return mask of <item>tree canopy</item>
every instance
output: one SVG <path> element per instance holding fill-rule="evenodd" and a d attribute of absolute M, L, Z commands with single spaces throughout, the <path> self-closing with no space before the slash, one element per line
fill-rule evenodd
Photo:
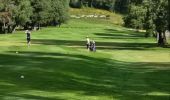
<path fill-rule="evenodd" d="M 35 26 L 46 25 L 55 25 L 53 24 L 58 22 L 56 21 L 62 20 L 59 22 L 65 22 L 68 18 L 68 12 L 69 4 L 69 0 L 0 0 L 0 32 L 6 33 L 6 32 L 10 33 L 14 30 L 16 26 L 22 26 L 26 28 L 30 28 L 29 27 L 33 28 Z"/>
<path fill-rule="evenodd" d="M 168 30 L 168 0 L 142 0 L 142 2 L 136 3 L 132 3 L 132 1 L 129 7 L 129 10 L 128 15 L 124 18 L 125 24 L 125 26 L 138 29 L 144 29 L 148 31 L 146 32 L 151 32 L 155 31 L 159 34 L 157 34 L 158 39 L 158 43 L 161 47 L 162 46 L 166 44 L 166 38 L 165 31 Z"/>

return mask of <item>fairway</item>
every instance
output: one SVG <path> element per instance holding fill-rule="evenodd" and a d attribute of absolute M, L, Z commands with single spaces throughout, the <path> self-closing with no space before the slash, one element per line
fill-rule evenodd
<path fill-rule="evenodd" d="M 30 47 L 27 47 L 26 40 L 26 34 L 22 31 L 18 31 L 13 34 L 0 34 L 0 100 L 137 100 L 170 100 L 170 48 L 162 48 L 157 46 L 155 38 L 144 38 L 145 33 L 141 33 L 119 26 L 113 25 L 106 21 L 71 19 L 70 21 L 60 27 L 49 27 L 43 28 L 39 31 L 32 31 L 32 43 Z M 91 39 L 96 41 L 97 52 L 89 52 L 86 48 L 86 35 Z"/>

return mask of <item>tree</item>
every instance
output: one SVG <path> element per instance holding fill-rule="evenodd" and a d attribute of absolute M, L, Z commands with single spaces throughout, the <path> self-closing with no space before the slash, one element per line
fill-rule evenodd
<path fill-rule="evenodd" d="M 154 20 L 154 21 L 156 28 L 157 33 L 158 31 L 158 37 L 159 35 L 158 40 L 158 45 L 160 46 L 164 46 L 167 42 L 165 32 L 168 28 L 168 10 L 167 12 L 168 6 L 168 0 L 156 0 L 155 2 L 155 6 L 153 8 L 155 11 L 155 16 L 156 16 Z"/>
<path fill-rule="evenodd" d="M 115 3 L 115 11 L 122 13 L 127 13 L 129 8 L 130 0 L 116 0 Z"/>
<path fill-rule="evenodd" d="M 58 23 L 56 22 L 61 22 L 61 23 L 66 21 L 68 18 L 69 1 L 70 0 L 47 0 L 49 1 L 45 0 L 32 0 L 31 3 L 33 10 L 33 16 L 31 17 L 31 21 L 32 27 L 38 26 L 38 28 L 39 30 L 41 25 L 45 25 L 46 26 L 50 24 L 51 25 L 55 25 Z"/>
<path fill-rule="evenodd" d="M 168 0 L 142 0 L 144 1 L 140 4 L 141 3 L 134 3 L 134 5 L 132 5 L 130 11 L 129 9 L 129 13 L 125 18 L 125 25 L 129 27 L 136 28 L 135 26 L 142 26 L 141 29 L 146 29 L 149 33 L 150 29 L 153 33 L 153 30 L 157 31 L 158 35 L 158 44 L 159 46 L 163 46 L 167 43 L 166 41 L 166 37 L 165 32 L 168 28 Z M 136 24 L 133 27 L 132 25 L 135 23 Z M 138 11 L 140 12 L 138 13 L 134 13 Z M 140 20 L 140 19 L 144 19 L 145 20 Z M 132 9 L 133 8 L 135 9 Z M 136 23 L 137 22 L 139 23 Z"/>
<path fill-rule="evenodd" d="M 38 30 L 40 27 L 40 25 L 45 25 L 43 26 L 52 25 L 52 23 L 55 23 L 59 22 L 61 23 L 65 22 L 69 17 L 68 16 L 69 4 L 69 0 L 0 0 L 0 32 L 5 33 L 7 32 L 10 33 L 14 30 L 16 26 L 21 26 L 25 28 L 26 29 L 32 27 L 30 28 L 35 28 L 33 27 L 38 26 Z"/>
<path fill-rule="evenodd" d="M 74 8 L 80 8 L 84 5 L 82 5 L 84 1 L 82 0 L 70 0 L 69 5 Z"/>
<path fill-rule="evenodd" d="M 8 26 L 11 24 L 12 20 L 12 18 L 11 13 L 9 9 L 10 9 L 10 4 L 8 3 L 12 1 L 9 0 L 0 0 L 0 32 L 5 33 L 7 33 Z"/>
<path fill-rule="evenodd" d="M 63 23 L 67 21 L 69 16 L 68 14 L 69 8 L 69 1 L 67 0 L 58 0 L 60 1 L 59 4 L 61 6 L 58 6 L 58 10 L 59 18 L 57 19 L 59 19 L 61 23 Z M 56 5 L 56 7 L 57 7 L 57 6 Z"/>
<path fill-rule="evenodd" d="M 46 1 L 48 0 L 31 0 L 31 5 L 33 9 L 33 16 L 31 18 L 31 24 L 32 28 L 36 27 L 37 25 L 38 29 L 40 29 L 40 25 L 45 24 L 50 20 L 50 16 L 51 6 L 51 0 Z"/>
<path fill-rule="evenodd" d="M 18 26 L 19 25 L 23 26 L 28 22 L 30 22 L 30 18 L 32 15 L 33 14 L 32 11 L 33 10 L 31 6 L 31 2 L 28 0 L 12 0 L 15 1 L 11 4 L 13 5 L 12 8 L 12 14 L 13 18 L 12 16 L 13 20 L 14 26 Z"/>
<path fill-rule="evenodd" d="M 146 9 L 145 10 L 143 6 L 137 6 L 133 4 L 131 4 L 129 12 L 129 14 L 124 18 L 125 26 L 137 29 L 143 29 L 144 27 L 144 23 L 143 23 L 145 19 L 145 15 Z"/>
<path fill-rule="evenodd" d="M 1 2 L 3 2 L 0 10 L 1 16 L 1 24 L 3 21 L 3 26 L 1 25 L 2 28 L 1 31 L 3 28 L 3 32 L 6 33 L 6 29 L 8 33 L 12 33 L 16 26 L 20 25 L 22 26 L 27 22 L 29 21 L 30 17 L 32 14 L 32 9 L 30 5 L 30 1 L 20 0 L 1 0 Z"/>

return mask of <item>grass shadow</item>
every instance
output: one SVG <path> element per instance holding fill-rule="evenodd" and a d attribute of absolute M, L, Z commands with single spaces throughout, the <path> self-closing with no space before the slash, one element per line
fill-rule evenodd
<path fill-rule="evenodd" d="M 110 39 L 139 39 L 144 38 L 144 33 L 138 32 L 129 31 L 125 30 L 127 31 L 123 31 L 112 29 L 105 29 L 106 32 L 102 33 L 93 33 L 93 34 L 98 36 L 99 38 Z"/>
<path fill-rule="evenodd" d="M 57 93 L 55 94 L 62 93 L 75 93 L 80 92 L 79 95 L 82 96 L 111 96 L 116 97 L 123 100 L 125 98 L 130 100 L 136 97 L 145 99 L 148 98 L 152 99 L 157 98 L 168 99 L 170 96 L 170 86 L 169 82 L 170 82 L 169 76 L 170 72 L 170 63 L 146 62 L 135 62 L 137 63 L 129 62 L 125 62 L 103 58 L 97 58 L 91 57 L 84 55 L 68 54 L 56 53 L 32 52 L 22 52 L 17 55 L 12 55 L 13 51 L 8 54 L 0 54 L 0 89 L 1 87 L 0 93 L 2 98 L 6 96 L 13 95 L 18 92 L 18 96 L 29 99 L 30 97 L 34 98 L 33 93 L 27 93 L 27 91 L 40 91 L 43 93 Z M 163 93 L 160 95 L 153 94 L 151 95 L 147 94 L 153 92 Z M 21 79 L 19 75 L 24 75 L 26 79 Z M 37 98 L 44 99 L 42 94 L 41 97 L 34 97 Z M 44 98 L 51 100 L 55 97 Z M 2 82 L 7 83 L 9 84 L 2 84 Z"/>
<path fill-rule="evenodd" d="M 157 44 L 155 43 L 135 43 L 119 42 L 102 42 L 96 41 L 96 48 L 99 50 L 107 49 L 108 50 L 148 50 L 146 49 L 157 47 Z M 72 47 L 85 48 L 86 44 L 86 41 L 82 41 L 66 40 L 59 40 L 43 39 L 33 39 L 32 42 L 33 40 L 33 44 L 37 44 L 50 45 L 57 45 L 55 46 L 59 45 L 59 46 L 61 45 L 69 47 Z"/>

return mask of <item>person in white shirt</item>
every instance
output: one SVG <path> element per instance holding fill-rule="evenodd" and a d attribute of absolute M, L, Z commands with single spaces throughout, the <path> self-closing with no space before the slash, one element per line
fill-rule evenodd
<path fill-rule="evenodd" d="M 90 40 L 88 36 L 86 38 L 86 44 L 88 51 L 90 47 Z"/>

